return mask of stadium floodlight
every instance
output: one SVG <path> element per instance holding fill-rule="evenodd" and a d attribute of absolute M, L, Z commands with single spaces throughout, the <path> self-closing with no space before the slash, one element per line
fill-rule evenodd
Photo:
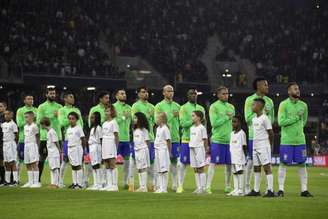
<path fill-rule="evenodd" d="M 226 77 L 230 78 L 231 76 L 232 78 L 232 74 L 226 74 Z"/>
<path fill-rule="evenodd" d="M 88 92 L 89 91 L 93 91 L 96 90 L 96 87 L 87 87 Z"/>
<path fill-rule="evenodd" d="M 228 95 L 231 97 L 234 95 L 231 93 Z"/>
<path fill-rule="evenodd" d="M 310 94 L 312 98 L 314 95 L 314 93 L 313 93 Z"/>
<path fill-rule="evenodd" d="M 67 87 L 65 86 L 64 85 L 63 90 L 67 90 Z"/>
<path fill-rule="evenodd" d="M 127 64 L 126 67 L 129 68 L 132 66 L 129 64 Z"/>
<path fill-rule="evenodd" d="M 204 92 L 198 91 L 197 90 L 197 95 L 202 95 L 203 93 Z"/>
<path fill-rule="evenodd" d="M 53 89 L 57 86 L 53 85 L 47 85 L 47 89 L 50 89 L 48 88 Z"/>
<path fill-rule="evenodd" d="M 226 74 L 222 74 L 222 77 L 226 77 Z"/>
<path fill-rule="evenodd" d="M 225 72 L 229 72 L 229 69 L 227 68 L 226 67 Z"/>
<path fill-rule="evenodd" d="M 151 71 L 147 70 L 140 70 L 139 73 L 142 74 L 151 74 Z"/>
<path fill-rule="evenodd" d="M 278 93 L 276 93 L 276 96 L 280 96 L 280 94 Z"/>
<path fill-rule="evenodd" d="M 3 89 L 3 87 L 4 86 L 0 85 L 0 89 Z"/>

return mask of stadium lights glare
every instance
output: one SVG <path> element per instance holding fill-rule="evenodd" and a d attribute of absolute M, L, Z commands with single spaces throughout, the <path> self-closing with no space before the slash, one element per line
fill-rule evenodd
<path fill-rule="evenodd" d="M 52 88 L 52 89 L 56 87 L 55 85 L 47 85 L 47 89 Z"/>
<path fill-rule="evenodd" d="M 152 72 L 148 70 L 140 70 L 139 73 L 144 74 L 150 74 Z"/>
<path fill-rule="evenodd" d="M 129 68 L 132 66 L 129 64 L 127 64 L 126 67 Z"/>
<path fill-rule="evenodd" d="M 232 74 L 227 74 L 226 77 L 230 78 L 231 76 L 232 78 Z"/>
<path fill-rule="evenodd" d="M 320 7 L 320 5 L 316 5 L 316 8 L 319 9 Z"/>
<path fill-rule="evenodd" d="M 231 93 L 228 95 L 231 97 L 234 95 Z"/>
<path fill-rule="evenodd" d="M 93 91 L 97 89 L 94 87 L 87 87 L 88 92 L 89 91 Z"/>
<path fill-rule="evenodd" d="M 204 92 L 198 91 L 197 90 L 197 95 L 202 95 L 203 93 Z"/>
<path fill-rule="evenodd" d="M 225 72 L 229 72 L 229 69 L 225 69 Z"/>
<path fill-rule="evenodd" d="M 0 89 L 3 89 L 3 87 L 4 86 L 0 85 Z"/>
<path fill-rule="evenodd" d="M 63 90 L 67 90 L 67 87 L 65 86 L 64 85 Z"/>
<path fill-rule="evenodd" d="M 280 96 L 280 94 L 278 93 L 276 93 L 276 96 Z"/>
<path fill-rule="evenodd" d="M 313 93 L 310 94 L 312 98 L 314 95 L 314 93 Z"/>

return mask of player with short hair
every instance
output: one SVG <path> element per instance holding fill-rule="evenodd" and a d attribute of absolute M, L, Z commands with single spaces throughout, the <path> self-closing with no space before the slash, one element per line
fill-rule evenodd
<path fill-rule="evenodd" d="M 208 169 L 207 188 L 207 192 L 211 195 L 211 186 L 214 175 L 215 168 L 216 164 L 225 164 L 225 191 L 226 193 L 230 192 L 231 188 L 230 184 L 231 178 L 231 158 L 229 146 L 230 140 L 230 136 L 232 129 L 232 119 L 235 114 L 235 109 L 233 105 L 228 102 L 229 94 L 228 88 L 222 86 L 217 89 L 217 96 L 218 100 L 211 105 L 209 111 L 209 116 L 212 128 L 211 144 L 210 149 L 211 159 L 210 164 Z"/>
<path fill-rule="evenodd" d="M 17 186 L 18 184 L 18 175 L 16 163 L 17 159 L 17 154 L 18 132 L 18 128 L 16 124 L 13 120 L 13 112 L 7 109 L 4 113 L 4 117 L 5 121 L 1 125 L 3 136 L 2 141 L 3 139 L 3 157 L 5 168 L 5 186 Z M 11 184 L 11 173 L 13 173 L 13 181 Z"/>
<path fill-rule="evenodd" d="M 262 197 L 275 197 L 273 189 L 273 179 L 271 163 L 271 148 L 273 145 L 273 137 L 274 135 L 271 122 L 267 115 L 262 112 L 265 106 L 265 100 L 262 98 L 257 98 L 253 100 L 252 110 L 257 115 L 252 119 L 253 133 L 253 154 L 254 176 L 254 188 L 247 196 L 261 196 L 260 190 L 261 174 L 261 167 L 262 165 L 266 175 L 267 181 L 267 193 Z"/>
<path fill-rule="evenodd" d="M 165 112 L 167 117 L 167 124 L 170 130 L 171 136 L 172 146 L 171 155 L 170 153 L 171 160 L 170 173 L 171 171 L 172 177 L 172 190 L 175 191 L 177 190 L 177 159 L 179 158 L 180 138 L 179 121 L 179 117 L 180 105 L 174 101 L 173 102 L 174 92 L 174 88 L 170 85 L 165 85 L 163 88 L 163 93 L 164 99 L 155 106 L 155 118 L 159 112 Z"/>
<path fill-rule="evenodd" d="M 192 125 L 192 112 L 197 110 L 202 112 L 204 116 L 205 114 L 205 110 L 201 105 L 197 104 L 197 90 L 194 88 L 190 88 L 187 93 L 187 96 L 188 102 L 181 106 L 179 113 L 179 117 L 180 125 L 182 132 L 181 140 L 180 155 L 180 160 L 178 166 L 178 184 L 177 193 L 182 193 L 183 191 L 183 186 L 184 182 L 186 165 L 190 165 L 190 151 L 189 147 L 190 133 L 190 128 Z"/>
<path fill-rule="evenodd" d="M 152 184 L 152 188 L 149 190 L 154 191 L 156 184 L 156 177 L 154 177 L 154 174 L 156 174 L 154 167 L 155 150 L 154 147 L 154 127 L 155 123 L 154 110 L 154 105 L 149 102 L 149 92 L 147 88 L 143 86 L 144 87 L 139 87 L 137 90 L 138 97 L 138 101 L 133 104 L 131 110 L 132 117 L 133 116 L 138 112 L 144 113 L 146 117 L 149 125 L 149 133 L 150 143 L 149 152 L 150 164 L 150 168 L 148 168 L 148 179 Z M 134 155 L 134 151 L 133 149 L 131 150 L 132 154 L 132 159 L 130 159 L 130 167 L 129 174 L 130 172 L 129 187 L 129 191 L 133 191 L 134 189 Z"/>
<path fill-rule="evenodd" d="M 206 152 L 208 149 L 208 142 L 207 131 L 205 127 L 202 123 L 204 123 L 204 115 L 202 111 L 197 110 L 192 113 L 192 120 L 193 124 L 190 128 L 190 139 L 189 143 L 190 151 L 190 164 L 192 168 L 194 168 L 196 184 L 197 188 L 193 193 L 198 194 L 206 193 L 206 175 L 204 170 L 206 163 Z"/>
<path fill-rule="evenodd" d="M 20 178 L 20 171 L 21 167 L 20 167 L 24 160 L 24 127 L 26 123 L 25 122 L 24 116 L 25 112 L 31 111 L 35 114 L 35 118 L 37 114 L 37 108 L 33 106 L 34 101 L 34 97 L 32 95 L 27 93 L 28 94 L 25 94 L 23 98 L 24 106 L 20 107 L 16 112 L 16 121 L 18 128 L 19 132 L 18 155 L 19 159 L 18 166 L 18 182 Z"/>
<path fill-rule="evenodd" d="M 48 88 L 46 91 L 46 96 L 47 100 L 44 103 L 40 104 L 37 110 L 37 124 L 40 125 L 40 121 L 45 117 L 49 118 L 51 122 L 51 127 L 56 131 L 58 138 L 59 141 L 63 140 L 62 139 L 62 135 L 58 117 L 58 110 L 63 106 L 61 105 L 55 101 L 56 99 L 56 92 L 55 88 Z M 44 163 L 47 157 L 47 132 L 46 130 L 41 128 L 40 131 L 40 144 L 39 149 L 40 159 L 38 164 L 40 173 L 39 176 L 39 180 L 41 183 L 41 178 L 43 169 L 44 167 Z"/>
<path fill-rule="evenodd" d="M 279 187 L 278 196 L 283 197 L 284 195 L 284 185 L 286 174 L 286 167 L 295 163 L 299 166 L 299 174 L 301 185 L 301 191 L 300 195 L 303 197 L 314 197 L 308 190 L 308 176 L 305 162 L 307 158 L 306 146 L 306 142 L 304 132 L 304 128 L 307 122 L 308 116 L 308 107 L 306 103 L 300 99 L 300 90 L 298 85 L 296 82 L 288 83 L 288 93 L 289 97 L 280 103 L 278 113 L 278 123 L 281 128 L 280 153 L 280 164 L 278 172 L 278 179 Z"/>
<path fill-rule="evenodd" d="M 245 192 L 247 195 L 250 191 L 250 186 L 251 176 L 253 168 L 252 152 L 253 150 L 253 133 L 252 120 L 255 116 L 255 115 L 252 110 L 252 108 L 253 100 L 257 98 L 263 98 L 265 102 L 265 105 L 263 113 L 265 113 L 269 118 L 272 125 L 274 122 L 274 104 L 271 98 L 268 97 L 269 89 L 268 82 L 265 78 L 259 77 L 260 78 L 256 78 L 253 82 L 253 88 L 256 92 L 254 94 L 246 98 L 246 100 L 244 106 L 244 112 L 245 120 L 247 124 L 248 128 L 248 151 L 247 162 L 245 170 Z"/>
<path fill-rule="evenodd" d="M 101 91 L 98 95 L 98 104 L 94 106 L 90 109 L 88 118 L 88 122 L 89 128 L 91 125 L 91 117 L 94 112 L 99 112 L 101 116 L 101 124 L 103 124 L 105 120 L 105 109 L 109 106 L 110 102 L 110 96 L 108 92 L 106 91 Z"/>
<path fill-rule="evenodd" d="M 104 162 L 107 174 L 107 184 L 102 190 L 114 192 L 118 192 L 118 171 L 116 167 L 117 149 L 119 142 L 119 127 L 116 120 L 116 113 L 115 109 L 113 105 L 109 105 L 109 106 L 105 111 L 106 120 L 103 124 L 102 129 L 102 158 Z"/>
<path fill-rule="evenodd" d="M 139 177 L 139 189 L 136 190 L 136 192 L 147 192 L 147 170 L 150 166 L 149 149 L 148 149 L 150 144 L 149 131 L 148 133 L 149 126 L 148 121 L 145 115 L 146 114 L 144 114 L 140 112 L 136 112 L 134 116 L 133 137 L 133 143 L 135 154 L 136 168 L 138 169 Z"/>
<path fill-rule="evenodd" d="M 39 129 L 37 125 L 35 123 L 35 116 L 34 112 L 30 111 L 28 111 L 24 113 L 25 118 L 24 135 L 24 163 L 26 164 L 28 176 L 28 182 L 21 187 L 24 188 L 28 188 L 26 187 L 35 188 L 39 188 L 41 187 L 41 183 L 39 181 L 39 172 L 38 163 L 40 158 L 39 151 L 40 140 Z"/>
<path fill-rule="evenodd" d="M 68 156 L 72 169 L 72 185 L 68 188 L 75 189 L 82 189 L 83 187 L 83 172 L 82 168 L 83 160 L 83 150 L 86 146 L 85 137 L 82 127 L 78 125 L 79 115 L 75 112 L 71 112 L 68 114 L 69 126 L 66 131 L 68 150 Z"/>
<path fill-rule="evenodd" d="M 234 190 L 227 195 L 234 196 L 243 196 L 244 194 L 244 174 L 243 174 L 245 163 L 246 165 L 246 160 L 245 156 L 247 148 L 246 135 L 244 131 L 241 128 L 242 119 L 241 116 L 234 116 L 232 120 L 232 124 L 233 130 L 231 133 L 230 142 L 230 148 L 231 160 L 233 176 L 234 186 Z"/>
<path fill-rule="evenodd" d="M 1 130 L 0 129 L 0 187 L 4 185 L 5 183 L 5 169 L 3 161 L 3 139 L 2 141 L 3 136 L 2 136 L 3 134 Z M 4 122 L 4 112 L 6 111 L 7 107 L 7 103 L 4 101 L 0 101 L 0 123 Z M 1 129 L 1 125 L 0 128 Z"/>
<path fill-rule="evenodd" d="M 167 193 L 168 179 L 168 172 L 170 168 L 170 156 L 172 145 L 171 140 L 171 136 L 170 131 L 167 125 L 167 118 L 168 120 L 166 113 L 162 112 L 158 112 L 156 118 L 156 123 L 158 126 L 156 130 L 156 135 L 154 144 L 155 150 L 155 168 L 158 174 L 157 176 L 158 178 L 157 180 L 158 184 L 157 189 L 154 193 Z"/>
<path fill-rule="evenodd" d="M 123 177 L 123 187 L 124 189 L 128 189 L 129 166 L 130 150 L 130 127 L 132 119 L 131 112 L 131 106 L 126 103 L 127 98 L 125 89 L 120 89 L 116 91 L 115 96 L 117 101 L 113 104 L 117 113 L 117 115 L 116 120 L 119 126 L 119 137 L 120 141 L 118 147 L 118 154 L 122 156 L 124 158 L 123 169 L 124 174 Z"/>
<path fill-rule="evenodd" d="M 44 117 L 40 122 L 42 128 L 46 129 L 48 131 L 47 134 L 47 147 L 48 155 L 47 160 L 48 158 L 48 164 L 50 169 L 51 183 L 48 188 L 59 188 L 59 183 L 60 175 L 59 177 L 60 161 L 60 147 L 58 137 L 55 131 L 51 126 L 50 118 Z"/>
<path fill-rule="evenodd" d="M 59 185 L 60 187 L 64 187 L 64 178 L 66 166 L 67 166 L 69 162 L 68 159 L 68 154 L 67 137 L 66 133 L 69 126 L 70 126 L 68 118 L 69 113 L 71 112 L 75 112 L 79 115 L 78 124 L 82 129 L 83 127 L 83 121 L 80 110 L 76 107 L 75 106 L 75 97 L 72 91 L 66 91 L 64 94 L 64 106 L 59 109 L 58 112 L 58 118 L 61 131 L 64 140 L 63 143 L 62 154 L 63 152 L 63 160 L 60 167 L 60 180 Z"/>

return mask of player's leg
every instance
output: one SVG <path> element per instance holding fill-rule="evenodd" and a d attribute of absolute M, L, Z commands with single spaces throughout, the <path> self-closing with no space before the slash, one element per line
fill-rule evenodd
<path fill-rule="evenodd" d="M 5 175 L 5 179 L 4 186 L 9 186 L 10 184 L 11 168 L 11 166 L 9 162 L 4 161 Z"/>
<path fill-rule="evenodd" d="M 18 159 L 17 164 L 18 178 L 17 183 L 21 182 L 20 181 L 21 171 L 24 164 L 24 143 L 22 142 L 18 144 Z"/>
<path fill-rule="evenodd" d="M 226 195 L 231 196 L 235 193 L 238 192 L 238 188 L 239 182 L 238 183 L 239 177 L 238 179 L 236 164 L 232 164 L 231 166 L 233 178 L 233 190 L 229 193 Z"/>
<path fill-rule="evenodd" d="M 39 153 L 40 157 L 38 164 L 39 174 L 39 181 L 41 184 L 41 179 L 44 167 L 44 164 L 47 157 L 47 148 L 46 146 L 47 142 L 45 141 L 40 141 L 39 149 Z"/>
<path fill-rule="evenodd" d="M 178 143 L 172 143 L 172 148 L 171 155 L 172 153 L 171 161 L 170 170 L 172 178 L 172 189 L 175 193 L 177 189 L 177 165 L 179 156 L 179 152 L 180 144 Z"/>
<path fill-rule="evenodd" d="M 248 140 L 247 155 L 247 161 L 245 169 L 245 194 L 246 194 L 250 193 L 251 189 L 250 190 L 251 177 L 253 170 L 253 140 Z"/>
<path fill-rule="evenodd" d="M 177 193 L 182 193 L 183 191 L 183 187 L 184 183 L 186 166 L 189 164 L 190 164 L 190 151 L 189 144 L 187 143 L 181 143 L 180 150 L 180 158 L 178 161 L 178 184 Z"/>
<path fill-rule="evenodd" d="M 263 168 L 266 175 L 267 183 L 267 191 L 265 195 L 262 197 L 275 197 L 275 195 L 273 189 L 273 181 L 272 168 L 270 163 L 263 165 Z"/>
<path fill-rule="evenodd" d="M 211 188 L 212 182 L 214 177 L 215 169 L 216 164 L 218 164 L 220 159 L 219 154 L 219 145 L 215 143 L 211 143 L 210 148 L 210 156 L 211 158 L 210 163 L 208 168 L 207 177 L 207 182 L 206 189 L 207 193 L 211 194 L 212 193 Z"/>
<path fill-rule="evenodd" d="M 225 155 L 224 157 L 225 159 L 224 161 L 225 165 L 225 193 L 229 193 L 231 190 L 231 178 L 232 174 L 231 163 L 231 159 L 230 148 L 228 144 L 226 144 L 222 145 L 223 148 L 222 153 L 226 154 Z"/>
<path fill-rule="evenodd" d="M 40 188 L 41 186 L 41 184 L 39 180 L 40 178 L 39 174 L 39 170 L 38 161 L 34 162 L 31 165 L 33 177 L 33 184 L 29 187 L 34 188 Z"/>
<path fill-rule="evenodd" d="M 111 188 L 106 191 L 118 191 L 118 172 L 116 166 L 116 158 L 110 158 L 109 161 L 109 168 L 111 172 L 110 177 L 111 175 L 111 184 L 112 182 Z"/>
<path fill-rule="evenodd" d="M 262 195 L 260 193 L 261 175 L 261 164 L 259 156 L 259 152 L 257 150 L 253 150 L 253 160 L 254 168 L 253 166 L 254 172 L 254 186 L 253 190 L 249 193 L 248 192 L 247 196 L 258 196 Z"/>
<path fill-rule="evenodd" d="M 68 147 L 67 143 L 69 142 L 65 141 L 63 143 L 63 157 L 60 168 L 60 178 L 59 187 L 63 188 L 64 186 L 64 181 L 65 171 L 68 165 L 69 165 L 68 152 Z"/>
<path fill-rule="evenodd" d="M 5 169 L 3 157 L 3 145 L 4 144 L 0 143 L 0 186 L 3 186 L 5 182 Z M 0 139 L 1 141 L 3 140 L 1 139 Z"/>
<path fill-rule="evenodd" d="M 11 170 L 13 178 L 13 181 L 11 185 L 13 186 L 17 186 L 18 184 L 18 173 L 16 160 L 15 160 L 11 162 L 10 167 L 11 165 Z M 17 152 L 16 150 L 15 152 Z"/>
<path fill-rule="evenodd" d="M 278 171 L 278 180 L 279 190 L 277 194 L 279 197 L 283 197 L 284 195 L 284 187 L 286 176 L 286 169 L 287 165 L 291 165 L 293 160 L 294 149 L 293 146 L 287 145 L 280 145 L 279 153 L 280 155 L 280 163 Z"/>
<path fill-rule="evenodd" d="M 138 170 L 139 180 L 139 189 L 135 190 L 138 192 L 147 192 L 147 168 L 151 167 L 150 166 L 149 152 L 148 148 L 146 148 L 138 151 L 136 155 L 136 166 Z"/>
<path fill-rule="evenodd" d="M 128 189 L 129 170 L 129 166 L 130 162 L 129 163 L 130 155 L 130 143 L 128 142 L 120 142 L 118 148 L 118 154 L 120 155 L 124 158 L 123 167 L 123 176 L 122 181 L 123 179 L 122 185 L 123 183 L 123 189 Z"/>
<path fill-rule="evenodd" d="M 294 162 L 298 164 L 299 166 L 298 172 L 299 174 L 301 186 L 301 194 L 299 194 L 303 197 L 313 197 L 313 196 L 308 190 L 308 175 L 306 165 L 307 153 L 306 149 L 306 145 L 297 145 L 299 146 L 294 146 L 294 154 L 293 158 Z"/>
<path fill-rule="evenodd" d="M 237 172 L 238 180 L 238 196 L 243 196 L 245 194 L 244 191 L 244 165 L 238 165 L 240 166 L 240 170 Z"/>
<path fill-rule="evenodd" d="M 158 172 L 154 170 L 156 169 L 154 164 L 155 156 L 155 152 L 154 143 L 150 143 L 149 151 L 150 161 L 150 168 L 148 168 L 148 184 L 150 185 L 149 188 L 150 188 L 149 191 L 153 191 L 152 192 L 158 189 L 157 186 L 158 183 L 157 179 L 159 179 L 158 176 Z"/>

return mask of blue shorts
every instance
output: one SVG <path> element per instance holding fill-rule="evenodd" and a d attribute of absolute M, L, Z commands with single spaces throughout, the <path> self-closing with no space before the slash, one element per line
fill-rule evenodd
<path fill-rule="evenodd" d="M 294 145 L 296 146 L 290 145 L 280 145 L 280 162 L 286 164 L 286 165 L 290 165 L 294 163 L 298 164 L 302 164 L 306 162 L 307 158 L 307 156 L 306 145 Z"/>
<path fill-rule="evenodd" d="M 252 160 L 253 158 L 253 140 L 248 140 L 248 144 L 247 148 L 248 154 L 247 152 L 248 158 L 246 159 Z"/>
<path fill-rule="evenodd" d="M 180 152 L 180 162 L 184 164 L 190 164 L 190 151 L 189 144 L 187 143 L 181 143 Z"/>
<path fill-rule="evenodd" d="M 66 139 L 63 143 L 63 155 L 64 157 L 68 157 L 68 142 Z"/>
<path fill-rule="evenodd" d="M 149 152 L 150 162 L 153 162 L 155 159 L 155 151 L 154 144 L 152 141 L 150 144 Z M 133 159 L 135 159 L 135 153 L 133 143 L 131 143 L 130 151 Z"/>
<path fill-rule="evenodd" d="M 123 157 L 126 158 L 124 157 L 129 157 L 131 152 L 130 146 L 130 142 L 119 142 L 118 149 L 117 153 Z"/>
<path fill-rule="evenodd" d="M 19 143 L 18 146 L 18 154 L 19 160 L 22 160 L 20 161 L 24 160 L 24 143 Z"/>
<path fill-rule="evenodd" d="M 229 144 L 223 144 L 211 143 L 211 163 L 218 164 L 231 164 L 231 159 L 230 148 Z"/>
<path fill-rule="evenodd" d="M 180 143 L 172 143 L 172 150 L 171 148 L 172 159 L 176 159 L 179 158 L 180 154 L 179 152 L 180 148 Z"/>

